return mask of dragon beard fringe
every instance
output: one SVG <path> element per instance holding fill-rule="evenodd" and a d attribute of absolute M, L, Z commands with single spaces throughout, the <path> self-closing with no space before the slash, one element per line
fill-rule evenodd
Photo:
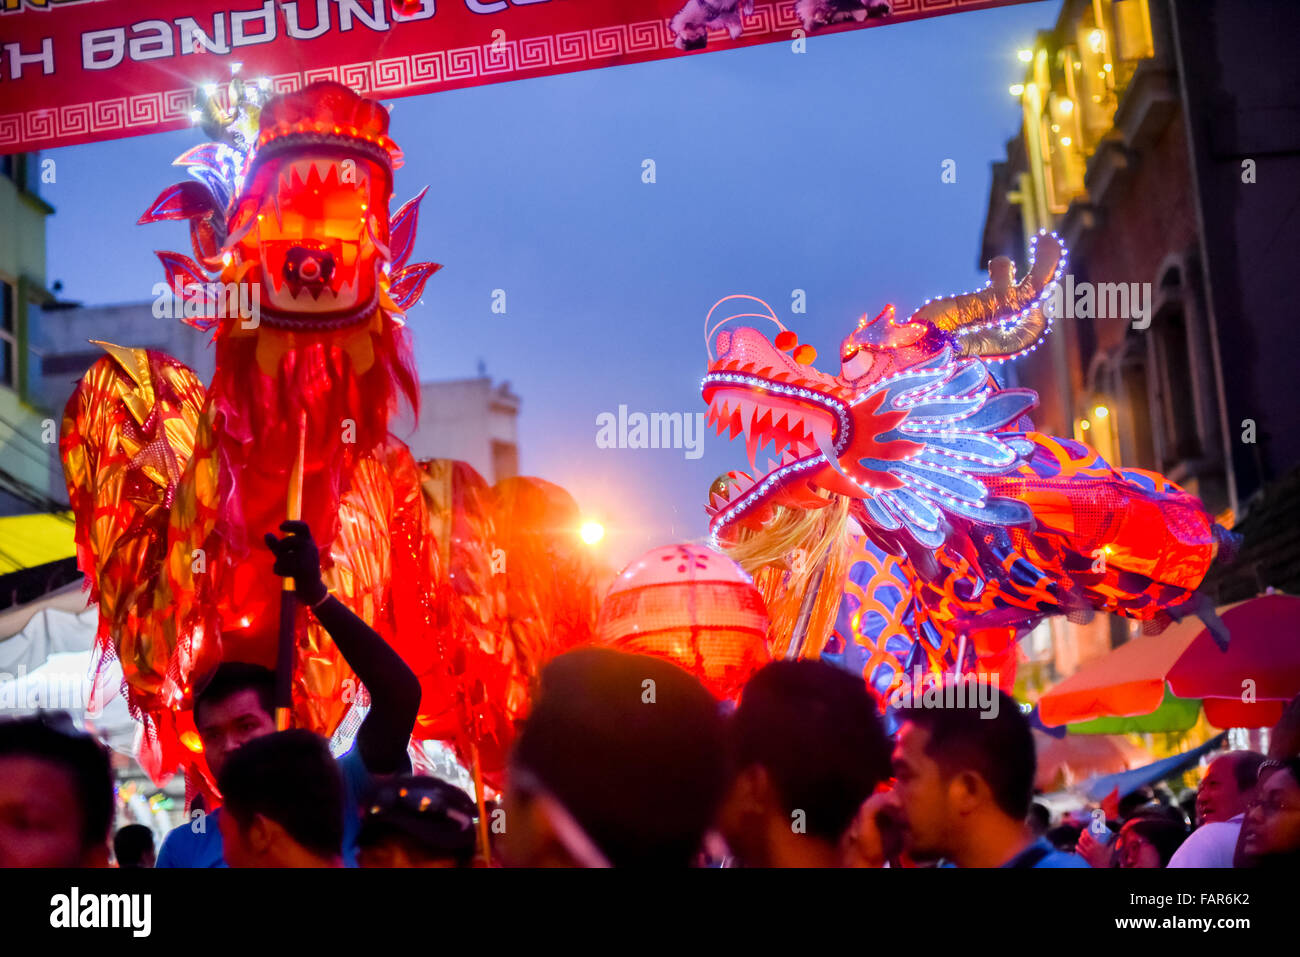
<path fill-rule="evenodd" d="M 767 604 L 770 621 L 768 633 L 769 650 L 774 658 L 818 657 L 828 641 L 835 623 L 848 569 L 852 538 L 847 532 L 850 504 L 849 498 L 831 493 L 819 493 L 830 500 L 828 507 L 809 510 L 775 505 L 773 516 L 758 531 L 734 525 L 735 539 L 721 543 L 724 551 L 750 574 Z"/>

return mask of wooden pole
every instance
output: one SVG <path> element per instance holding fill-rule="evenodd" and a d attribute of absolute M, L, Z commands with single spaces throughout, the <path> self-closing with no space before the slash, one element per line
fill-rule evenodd
<path fill-rule="evenodd" d="M 475 741 L 471 746 L 471 754 L 472 772 L 474 781 L 479 818 L 479 835 L 484 861 L 487 866 L 491 866 L 491 847 L 489 839 L 489 830 L 486 811 L 486 805 L 483 780 L 478 746 Z"/>
<path fill-rule="evenodd" d="M 275 716 L 277 730 L 286 730 L 290 727 L 292 711 L 292 683 L 296 650 L 295 631 L 297 608 L 294 579 L 286 576 L 282 580 L 279 626 L 275 700 L 276 709 Z M 287 519 L 296 521 L 301 519 L 307 421 L 307 414 L 304 410 L 300 413 L 296 457 L 290 476 L 287 500 Z"/>

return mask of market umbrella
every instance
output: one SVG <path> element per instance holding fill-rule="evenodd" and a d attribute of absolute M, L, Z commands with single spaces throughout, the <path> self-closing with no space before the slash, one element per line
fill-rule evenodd
<path fill-rule="evenodd" d="M 1218 727 L 1267 727 L 1277 722 L 1285 702 L 1300 691 L 1300 598 L 1273 593 L 1224 607 L 1218 613 L 1232 635 L 1227 652 L 1219 650 L 1202 621 L 1188 617 L 1159 635 L 1135 639 L 1085 666 L 1043 695 L 1037 703 L 1044 725 L 1073 724 L 1099 718 L 1128 718 L 1157 715 L 1155 727 L 1123 727 L 1127 730 L 1178 730 L 1166 725 L 1191 706 L 1168 702 L 1169 694 L 1184 699 L 1201 699 L 1208 721 Z"/>
<path fill-rule="evenodd" d="M 1207 630 L 1202 626 L 1188 646 L 1169 670 L 1167 678 L 1171 690 L 1180 697 L 1240 699 L 1248 684 L 1257 699 L 1288 700 L 1300 691 L 1300 597 L 1280 594 L 1268 594 L 1229 606 L 1220 614 L 1232 636 L 1227 653 L 1219 652 Z"/>
<path fill-rule="evenodd" d="M 1166 686 L 1164 699 L 1156 709 L 1148 714 L 1128 716 L 1104 716 L 1068 725 L 1069 733 L 1087 735 L 1112 734 L 1178 733 L 1187 731 L 1194 727 L 1200 718 L 1203 704 L 1201 700 L 1176 697 Z M 1064 734 L 1067 728 L 1063 726 L 1058 729 Z"/>

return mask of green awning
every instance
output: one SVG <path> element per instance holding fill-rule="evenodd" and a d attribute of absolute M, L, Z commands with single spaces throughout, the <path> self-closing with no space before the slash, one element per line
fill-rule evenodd
<path fill-rule="evenodd" d="M 1070 734 L 1115 734 L 1173 732 L 1182 732 L 1190 729 L 1197 723 L 1202 707 L 1201 699 L 1176 697 L 1166 685 L 1164 699 L 1159 707 L 1149 714 L 1123 717 L 1107 716 L 1067 725 Z"/>

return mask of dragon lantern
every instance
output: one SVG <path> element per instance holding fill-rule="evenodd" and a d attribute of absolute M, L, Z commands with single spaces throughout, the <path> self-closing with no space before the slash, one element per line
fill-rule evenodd
<path fill-rule="evenodd" d="M 388 135 L 388 111 L 338 83 L 322 82 L 273 97 L 235 78 L 224 109 L 209 88 L 195 116 L 218 141 L 192 148 L 176 160 L 193 178 L 164 190 L 139 221 L 187 220 L 195 257 L 159 252 L 184 322 L 212 333 L 217 371 L 207 387 L 185 365 L 159 352 L 100 343 L 106 351 L 80 382 L 65 409 L 60 446 L 77 527 L 78 558 L 99 604 L 99 648 L 121 660 L 130 704 L 148 731 L 141 759 L 152 775 L 165 776 L 185 757 L 186 713 L 206 677 L 224 659 L 276 666 L 280 583 L 261 538 L 284 521 L 290 486 L 301 489 L 301 512 L 321 546 L 326 581 L 335 595 L 382 634 L 420 677 L 424 694 L 416 736 L 448 739 L 509 725 L 523 707 L 524 665 L 493 623 L 506 617 L 504 586 L 488 567 L 453 582 L 455 571 L 484 563 L 459 559 L 437 540 L 466 520 L 491 528 L 492 489 L 460 469 L 477 491 L 470 519 L 461 500 L 440 500 L 448 464 L 418 463 L 388 427 L 400 400 L 417 407 L 419 391 L 404 315 L 439 265 L 409 262 L 422 194 L 389 216 L 394 174 L 403 157 Z M 297 614 L 293 722 L 328 735 L 337 727 L 358 690 L 350 670 L 312 615 Z"/>
<path fill-rule="evenodd" d="M 1098 610 L 1159 625 L 1187 610 L 1205 608 L 1197 589 L 1217 551 L 1233 537 L 1208 516 L 1199 500 L 1152 471 L 1114 468 L 1084 444 L 1036 432 L 1027 416 L 1038 398 L 1030 389 L 1001 388 L 988 367 L 1034 351 L 1052 324 L 1048 300 L 1066 262 L 1064 246 L 1053 233 L 1035 239 L 1029 274 L 1017 284 L 1012 263 L 1003 256 L 990 263 L 990 283 L 980 292 L 929 301 L 902 323 L 890 306 L 870 321 L 865 314 L 843 342 L 837 376 L 813 368 L 814 353 L 768 311 L 755 313 L 752 296 L 724 298 L 705 318 L 711 360 L 701 388 L 717 433 L 746 439 L 752 472 L 729 472 L 714 483 L 708 507 L 713 538 L 756 575 L 774 615 L 771 638 L 779 655 L 839 653 L 883 696 L 919 666 L 929 672 L 980 668 L 1007 678 L 1014 674 L 1015 639 L 1048 614 L 1087 616 Z M 773 342 L 750 326 L 721 327 L 743 317 L 769 319 L 781 329 Z M 751 310 L 713 322 L 718 307 L 738 303 Z M 754 455 L 769 444 L 777 457 L 760 469 Z"/>

